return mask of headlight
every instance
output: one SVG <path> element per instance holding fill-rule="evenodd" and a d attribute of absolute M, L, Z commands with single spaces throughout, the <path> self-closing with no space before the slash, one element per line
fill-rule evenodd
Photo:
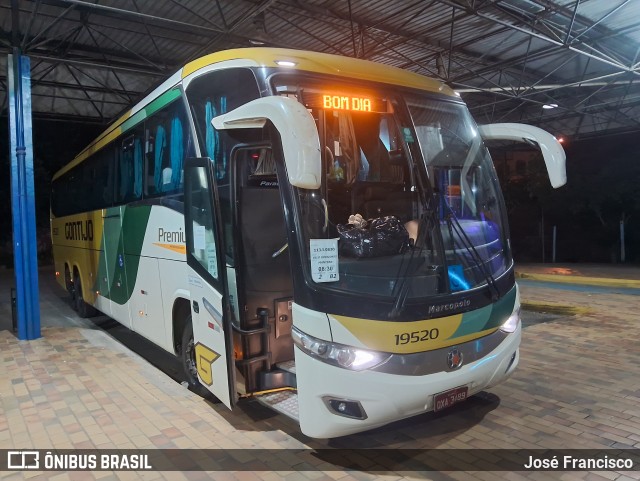
<path fill-rule="evenodd" d="M 520 308 L 518 307 L 512 314 L 503 324 L 500 328 L 503 331 L 509 333 L 513 333 L 517 328 L 521 320 L 520 315 Z"/>
<path fill-rule="evenodd" d="M 366 350 L 354 347 L 317 339 L 300 331 L 294 327 L 292 331 L 293 342 L 304 352 L 317 359 L 332 365 L 355 371 L 360 371 L 373 368 L 388 360 L 391 355 L 387 353 Z"/>

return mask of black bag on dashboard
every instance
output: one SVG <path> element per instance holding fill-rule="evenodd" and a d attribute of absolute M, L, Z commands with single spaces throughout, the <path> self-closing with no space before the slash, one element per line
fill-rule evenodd
<path fill-rule="evenodd" d="M 386 216 L 367 221 L 364 225 L 358 226 L 351 224 L 338 224 L 337 228 L 339 235 L 339 253 L 344 256 L 362 258 L 386 256 L 402 253 L 409 244 L 409 234 L 401 221 L 396 216 Z"/>

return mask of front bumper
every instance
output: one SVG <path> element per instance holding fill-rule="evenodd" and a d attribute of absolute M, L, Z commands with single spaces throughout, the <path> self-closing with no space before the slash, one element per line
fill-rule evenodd
<path fill-rule="evenodd" d="M 382 372 L 378 369 L 357 372 L 332 366 L 315 359 L 295 348 L 300 424 L 303 433 L 314 438 L 331 438 L 368 430 L 398 420 L 433 410 L 434 395 L 461 386 L 467 386 L 469 396 L 504 381 L 515 369 L 519 360 L 518 349 L 521 337 L 521 324 L 514 333 L 508 334 L 500 333 L 504 338 L 493 350 L 453 371 L 442 370 L 426 374 L 416 370 L 412 376 L 405 369 Z M 366 414 L 365 419 L 355 419 L 341 415 L 331 410 L 326 402 L 326 398 L 347 400 L 359 403 Z M 455 347 L 459 349 L 473 350 L 479 339 Z M 395 359 L 396 366 L 402 366 L 402 356 Z M 424 368 L 422 372 L 433 371 Z M 446 356 L 442 363 L 446 365 Z"/>

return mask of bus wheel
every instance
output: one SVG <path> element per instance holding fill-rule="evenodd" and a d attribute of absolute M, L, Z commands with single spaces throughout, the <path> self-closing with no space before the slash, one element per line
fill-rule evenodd
<path fill-rule="evenodd" d="M 71 279 L 71 274 L 70 274 L 68 266 L 65 265 L 65 284 L 67 292 L 69 293 L 73 302 L 75 296 L 73 283 Z"/>
<path fill-rule="evenodd" d="M 186 321 L 186 325 L 183 332 L 181 346 L 181 359 L 188 387 L 191 391 L 203 397 L 207 397 L 209 392 L 200 382 L 197 375 L 197 367 L 195 355 L 195 349 L 192 322 L 192 318 L 190 314 Z"/>
<path fill-rule="evenodd" d="M 76 274 L 74 281 L 74 307 L 80 318 L 87 318 L 95 316 L 97 314 L 97 310 L 92 306 L 86 303 L 83 298 L 82 288 L 79 275 Z"/>

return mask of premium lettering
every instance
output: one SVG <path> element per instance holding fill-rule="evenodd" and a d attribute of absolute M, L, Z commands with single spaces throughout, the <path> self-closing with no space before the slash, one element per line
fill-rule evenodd
<path fill-rule="evenodd" d="M 167 231 L 162 228 L 158 228 L 158 241 L 164 243 L 185 243 L 185 237 L 182 228 L 177 231 Z"/>

